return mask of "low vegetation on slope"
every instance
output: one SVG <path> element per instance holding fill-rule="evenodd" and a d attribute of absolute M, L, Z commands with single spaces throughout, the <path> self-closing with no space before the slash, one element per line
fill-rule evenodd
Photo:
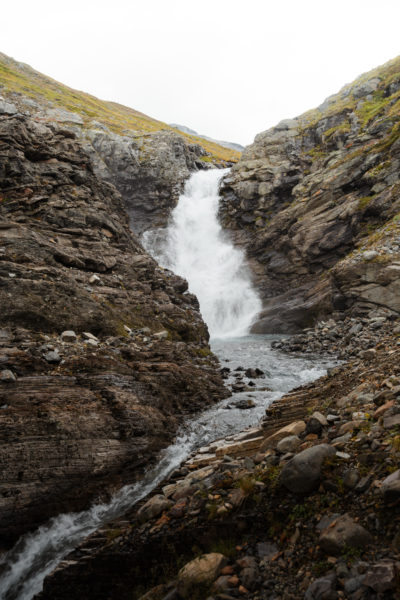
<path fill-rule="evenodd" d="M 149 133 L 164 130 L 177 132 L 177 130 L 164 123 L 133 109 L 114 102 L 100 100 L 94 96 L 68 87 L 36 71 L 26 64 L 18 63 L 0 52 L 0 86 L 4 86 L 7 91 L 21 94 L 41 104 L 62 108 L 80 115 L 87 126 L 93 119 L 109 128 L 112 132 L 120 134 L 126 133 L 127 130 L 135 132 L 139 136 Z M 240 153 L 199 137 L 181 133 L 182 137 L 193 143 L 199 144 L 211 155 L 210 160 L 235 162 L 240 158 Z"/>

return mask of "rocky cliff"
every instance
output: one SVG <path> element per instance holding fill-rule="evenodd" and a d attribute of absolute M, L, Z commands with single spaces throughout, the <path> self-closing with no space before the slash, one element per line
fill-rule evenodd
<path fill-rule="evenodd" d="M 400 78 L 400 57 L 358 79 L 327 100 L 319 107 L 294 119 L 282 121 L 275 127 L 256 136 L 254 143 L 245 149 L 240 160 L 225 179 L 220 215 L 225 227 L 231 232 L 236 242 L 245 247 L 264 302 L 264 310 L 254 330 L 260 332 L 292 331 L 314 323 L 319 317 L 339 311 L 361 316 L 377 306 L 385 307 L 396 314 L 400 312 Z"/>
<path fill-rule="evenodd" d="M 101 493 L 105 494 L 135 478 L 160 449 L 170 441 L 185 416 L 224 396 L 225 392 L 216 361 L 208 348 L 208 331 L 199 314 L 197 299 L 187 292 L 187 282 L 162 269 L 147 255 L 129 228 L 129 220 L 122 198 L 113 185 L 101 179 L 74 126 L 52 119 L 39 119 L 36 108 L 33 115 L 22 114 L 19 104 L 27 99 L 18 95 L 16 104 L 4 99 L 0 102 L 0 458 L 2 473 L 0 488 L 0 532 L 3 546 L 23 532 L 59 512 L 80 509 Z"/>
<path fill-rule="evenodd" d="M 0 92 L 7 103 L 17 107 L 18 111 L 41 123 L 55 123 L 73 132 L 81 141 L 92 161 L 96 174 L 116 186 L 123 198 L 129 213 L 132 227 L 136 233 L 142 233 L 146 228 L 165 225 L 172 209 L 176 204 L 185 181 L 193 171 L 211 167 L 227 167 L 237 160 L 241 153 L 199 136 L 179 132 L 172 127 L 135 110 L 113 102 L 102 101 L 88 94 L 71 89 L 36 71 L 27 65 L 18 62 L 0 53 Z"/>

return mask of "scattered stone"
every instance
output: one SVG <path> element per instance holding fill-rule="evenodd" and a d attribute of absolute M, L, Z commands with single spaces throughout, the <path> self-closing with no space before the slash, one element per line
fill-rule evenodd
<path fill-rule="evenodd" d="M 93 274 L 89 279 L 89 283 L 92 285 L 99 284 L 101 283 L 101 279 L 97 274 Z"/>
<path fill-rule="evenodd" d="M 306 425 L 304 421 L 296 421 L 282 428 L 278 431 L 272 435 L 265 439 L 260 449 L 262 452 L 270 448 L 275 448 L 278 442 L 282 439 L 291 435 L 299 435 L 305 431 Z"/>
<path fill-rule="evenodd" d="M 196 558 L 185 565 L 178 573 L 178 589 L 179 593 L 183 598 L 188 599 L 192 598 L 192 593 L 200 586 L 204 586 L 209 585 L 216 580 L 221 570 L 227 564 L 227 559 L 223 554 L 217 553 L 209 553 Z"/>
<path fill-rule="evenodd" d="M 397 426 L 400 426 L 400 413 L 397 413 L 397 414 L 384 417 L 383 423 L 383 427 L 386 429 L 391 429 Z"/>
<path fill-rule="evenodd" d="M 281 483 L 290 491 L 297 494 L 303 494 L 308 493 L 315 489 L 319 484 L 322 464 L 327 457 L 335 455 L 335 448 L 326 444 L 321 444 L 304 450 L 298 454 L 293 458 L 283 467 L 280 478 Z"/>
<path fill-rule="evenodd" d="M 259 378 L 264 376 L 264 372 L 261 370 L 257 368 L 256 369 L 250 368 L 248 368 L 245 372 L 245 376 L 252 379 L 255 378 Z"/>
<path fill-rule="evenodd" d="M 363 580 L 363 584 L 380 594 L 387 592 L 396 588 L 398 582 L 398 578 L 400 574 L 400 564 L 397 568 L 393 561 L 386 560 L 370 566 Z"/>
<path fill-rule="evenodd" d="M 336 600 L 338 597 L 336 590 L 336 574 L 329 574 L 317 579 L 308 587 L 304 596 L 304 600 Z"/>
<path fill-rule="evenodd" d="M 99 339 L 91 333 L 89 332 L 83 332 L 82 334 L 83 338 L 87 339 L 88 340 L 92 340 L 98 342 L 99 342 Z"/>
<path fill-rule="evenodd" d="M 250 409 L 255 407 L 256 405 L 255 401 L 251 399 L 243 399 L 235 402 L 231 404 L 231 406 L 239 409 L 244 410 Z"/>
<path fill-rule="evenodd" d="M 168 331 L 164 330 L 158 332 L 153 334 L 153 338 L 160 340 L 168 339 Z"/>
<path fill-rule="evenodd" d="M 67 342 L 72 343 L 77 341 L 77 336 L 75 332 L 71 330 L 67 330 L 67 331 L 62 332 L 61 336 L 60 336 L 63 342 Z"/>
<path fill-rule="evenodd" d="M 44 358 L 48 363 L 53 364 L 57 364 L 61 362 L 61 355 L 60 357 L 59 352 L 56 348 L 55 350 L 48 352 L 44 354 Z"/>
<path fill-rule="evenodd" d="M 398 469 L 383 480 L 381 487 L 381 493 L 382 491 L 385 503 L 389 504 L 396 503 L 400 501 L 400 469 Z"/>
<path fill-rule="evenodd" d="M 283 454 L 290 452 L 295 452 L 298 447 L 301 443 L 301 441 L 299 437 L 295 435 L 293 435 L 284 438 L 278 442 L 277 447 L 277 451 Z"/>
<path fill-rule="evenodd" d="M 359 475 L 358 471 L 354 469 L 349 469 L 344 473 L 343 480 L 343 484 L 345 488 L 350 489 L 354 489 L 356 486 L 360 478 Z"/>
<path fill-rule="evenodd" d="M 0 381 L 6 383 L 11 383 L 16 381 L 17 379 L 13 372 L 10 370 L 7 369 L 5 370 L 0 371 Z"/>

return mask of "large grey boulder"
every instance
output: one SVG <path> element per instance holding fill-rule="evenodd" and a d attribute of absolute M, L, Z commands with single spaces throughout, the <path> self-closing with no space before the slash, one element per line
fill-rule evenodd
<path fill-rule="evenodd" d="M 355 522 L 348 514 L 344 514 L 322 532 L 319 539 L 320 548 L 329 555 L 339 555 L 348 548 L 362 548 L 368 545 L 372 542 L 372 537 L 368 531 L 363 527 Z"/>
<path fill-rule="evenodd" d="M 327 444 L 321 444 L 304 450 L 291 459 L 283 468 L 280 479 L 282 484 L 290 491 L 297 494 L 303 494 L 311 492 L 318 486 L 323 462 L 327 457 L 335 455 L 335 449 Z"/>

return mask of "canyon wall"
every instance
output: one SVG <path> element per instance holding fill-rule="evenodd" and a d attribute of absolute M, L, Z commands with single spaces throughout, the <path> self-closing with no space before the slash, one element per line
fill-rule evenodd
<path fill-rule="evenodd" d="M 400 313 L 400 139 L 400 59 L 398 58 L 364 75 L 329 98 L 319 107 L 294 119 L 284 120 L 275 127 L 257 135 L 253 144 L 245 149 L 241 158 L 225 179 L 222 190 L 223 200 L 220 211 L 222 221 L 237 243 L 245 247 L 264 305 L 264 311 L 254 328 L 256 332 L 282 332 L 298 330 L 329 314 L 345 311 L 350 314 L 363 315 L 376 306 L 385 307 L 396 314 Z"/>
<path fill-rule="evenodd" d="M 184 418 L 226 395 L 218 363 L 208 347 L 208 330 L 200 315 L 197 299 L 187 291 L 187 282 L 158 266 L 145 251 L 131 230 L 123 198 L 112 184 L 99 177 L 99 168 L 86 144 L 67 114 L 63 119 L 41 117 L 35 106 L 23 111 L 25 96 L 12 94 L 0 100 L 0 462 L 3 474 L 0 486 L 0 533 L 4 547 L 24 532 L 60 512 L 78 510 L 100 496 L 104 498 L 124 484 L 135 480 L 161 449 L 170 442 Z"/>

